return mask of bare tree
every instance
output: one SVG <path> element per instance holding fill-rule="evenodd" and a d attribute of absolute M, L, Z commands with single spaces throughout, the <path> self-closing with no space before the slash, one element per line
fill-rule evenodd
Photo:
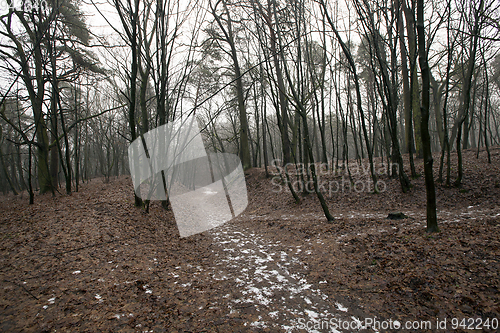
<path fill-rule="evenodd" d="M 251 164 L 248 129 L 249 131 L 247 113 L 246 111 L 242 77 L 243 76 L 238 59 L 233 28 L 233 21 L 229 10 L 225 0 L 219 0 L 214 4 L 210 3 L 211 12 L 214 18 L 222 32 L 223 36 L 219 36 L 229 45 L 230 49 L 229 54 L 233 63 L 234 76 L 235 80 L 240 126 L 239 135 L 240 133 L 240 155 L 244 170 L 251 168 L 252 164 Z M 222 14 L 217 14 L 217 8 L 219 4 L 222 4 L 223 10 Z"/>
<path fill-rule="evenodd" d="M 417 13 L 417 21 L 418 47 L 419 61 L 422 78 L 421 118 L 421 132 L 424 160 L 424 166 L 425 180 L 427 199 L 427 232 L 438 232 L 439 230 L 437 223 L 436 200 L 435 187 L 433 173 L 433 159 L 431 149 L 431 140 L 429 132 L 429 117 L 430 95 L 430 71 L 427 58 L 428 53 L 426 43 L 424 21 L 424 0 L 418 0 L 416 9 Z"/>
<path fill-rule="evenodd" d="M 377 177 L 375 171 L 373 163 L 373 151 L 371 147 L 370 139 L 367 132 L 367 128 L 365 123 L 365 119 L 364 112 L 362 108 L 361 92 L 360 89 L 359 78 L 356 70 L 356 66 L 353 58 L 349 49 L 345 43 L 342 39 L 336 27 L 328 13 L 328 9 L 326 4 L 324 0 L 320 0 L 325 17 L 334 33 L 336 38 L 340 45 L 347 59 L 354 78 L 355 87 L 356 91 L 357 106 L 358 114 L 361 120 L 362 124 L 362 128 L 365 139 L 370 166 L 370 171 L 372 179 L 374 186 L 374 192 L 378 193 L 377 181 Z"/>

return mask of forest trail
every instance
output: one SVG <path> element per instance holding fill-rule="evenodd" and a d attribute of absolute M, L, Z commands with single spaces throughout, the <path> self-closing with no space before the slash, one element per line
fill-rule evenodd
<path fill-rule="evenodd" d="M 298 327 L 303 327 L 306 332 L 316 332 L 313 325 L 319 325 L 328 331 L 337 332 L 334 326 L 327 327 L 330 323 L 355 322 L 361 322 L 347 307 L 322 292 L 320 288 L 309 283 L 304 275 L 295 271 L 294 266 L 300 266 L 307 271 L 307 265 L 294 255 L 303 251 L 308 245 L 288 246 L 280 241 L 270 242 L 262 235 L 257 234 L 248 229 L 238 228 L 235 224 L 229 223 L 211 232 L 215 242 L 222 250 L 217 254 L 216 267 L 219 271 L 219 279 L 232 279 L 236 281 L 238 289 L 229 292 L 223 296 L 230 299 L 229 305 L 230 315 L 238 316 L 242 313 L 253 313 L 257 314 L 257 320 L 244 324 L 258 328 L 268 328 L 292 332 Z M 311 250 L 304 250 L 306 254 L 312 254 Z M 318 284 L 327 284 L 325 280 Z M 257 218 L 256 215 L 249 218 Z"/>

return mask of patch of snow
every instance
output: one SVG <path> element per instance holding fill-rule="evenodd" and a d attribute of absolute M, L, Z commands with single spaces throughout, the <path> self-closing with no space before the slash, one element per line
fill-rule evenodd
<path fill-rule="evenodd" d="M 255 321 L 250 324 L 250 326 L 261 328 L 267 328 L 267 326 L 265 322 Z"/>
<path fill-rule="evenodd" d="M 338 310 L 345 312 L 349 311 L 347 310 L 349 309 L 345 307 L 341 304 L 337 302 L 335 304 Z"/>
<path fill-rule="evenodd" d="M 305 314 L 307 314 L 310 318 L 314 318 L 315 319 L 319 317 L 319 314 L 311 310 L 304 309 L 306 310 L 304 310 Z"/>
<path fill-rule="evenodd" d="M 301 246 L 296 246 L 281 250 L 282 245 L 277 242 L 271 243 L 259 235 L 248 231 L 248 229 L 236 229 L 230 224 L 226 224 L 210 231 L 215 243 L 220 246 L 219 250 L 212 250 L 217 259 L 211 278 L 223 275 L 227 279 L 235 281 L 238 288 L 222 297 L 229 299 L 228 309 L 233 313 L 237 312 L 230 304 L 235 304 L 252 307 L 255 312 L 264 314 L 268 317 L 259 317 L 256 321 L 243 323 L 247 326 L 272 328 L 273 331 L 282 330 L 289 332 L 296 332 L 299 318 L 328 321 L 332 318 L 340 316 L 348 320 L 347 313 L 348 309 L 340 304 L 332 306 L 336 303 L 319 289 L 315 289 L 299 271 L 291 272 L 291 267 L 300 267 L 307 270 L 307 266 L 293 255 L 303 252 Z M 311 240 L 323 245 L 321 239 Z M 289 215 L 283 217 L 296 219 L 297 217 Z M 305 253 L 312 254 L 312 250 L 306 250 Z M 326 279 L 317 284 L 327 283 Z M 231 248 L 237 251 L 227 250 Z"/>

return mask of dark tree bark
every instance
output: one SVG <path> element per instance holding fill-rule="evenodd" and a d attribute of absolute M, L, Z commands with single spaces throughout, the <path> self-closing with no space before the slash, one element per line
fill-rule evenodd
<path fill-rule="evenodd" d="M 427 232 L 439 232 L 437 221 L 435 185 L 433 175 L 433 161 L 431 149 L 431 140 L 429 132 L 429 116 L 430 94 L 430 71 L 427 58 L 427 54 L 425 34 L 424 23 L 424 0 L 418 0 L 417 5 L 417 24 L 418 46 L 419 61 L 422 78 L 421 119 L 421 132 L 424 161 L 424 169 L 426 190 L 427 204 L 426 208 L 427 214 Z"/>
<path fill-rule="evenodd" d="M 354 60 L 349 49 L 342 39 L 336 27 L 328 13 L 326 4 L 324 0 L 320 0 L 323 10 L 324 14 L 338 41 L 341 47 L 343 52 L 347 59 L 350 67 L 353 74 L 356 92 L 358 114 L 361 120 L 361 124 L 365 140 L 369 160 L 371 177 L 374 185 L 374 193 L 378 193 L 377 178 L 374 167 L 373 160 L 373 151 L 371 148 L 370 139 L 369 139 L 365 122 L 365 118 L 364 113 L 362 109 L 362 105 L 360 87 L 358 74 L 357 74 L 355 65 Z M 405 171 L 401 170 L 403 173 Z"/>
<path fill-rule="evenodd" d="M 479 39 L 480 23 L 481 14 L 483 9 L 484 1 L 480 0 L 479 8 L 475 12 L 475 19 L 470 44 L 470 55 L 468 61 L 467 70 L 464 79 L 463 97 L 461 103 L 460 113 L 457 122 L 458 125 L 457 130 L 457 138 L 456 145 L 458 161 L 458 176 L 454 183 L 455 186 L 460 186 L 463 178 L 463 166 L 461 146 L 462 127 L 469 114 L 469 108 L 471 100 L 471 95 L 472 77 L 474 71 L 478 40 Z"/>
<path fill-rule="evenodd" d="M 132 60 L 129 87 L 129 94 L 128 99 L 129 103 L 128 120 L 131 136 L 132 143 L 137 137 L 135 116 L 136 102 L 136 92 L 138 68 L 138 45 L 137 40 L 138 34 L 137 30 L 138 26 L 139 0 L 135 0 L 133 9 L 130 1 L 127 3 L 129 4 L 128 13 L 130 22 L 127 22 L 126 14 L 123 10 L 122 5 L 119 0 L 115 0 L 114 3 L 131 46 L 131 52 Z M 134 190 L 135 206 L 140 207 L 143 203 Z"/>
<path fill-rule="evenodd" d="M 210 2 L 212 14 L 223 33 L 226 41 L 229 45 L 231 58 L 233 62 L 233 67 L 236 86 L 236 90 L 238 106 L 238 110 L 240 125 L 240 156 L 242 161 L 243 169 L 246 170 L 252 168 L 250 153 L 248 126 L 248 121 L 244 98 L 244 94 L 242 76 L 241 70 L 238 59 L 232 25 L 232 20 L 225 0 L 219 0 L 214 7 Z M 226 16 L 227 30 L 224 25 L 220 16 L 216 12 L 216 7 L 219 2 L 222 2 Z"/>

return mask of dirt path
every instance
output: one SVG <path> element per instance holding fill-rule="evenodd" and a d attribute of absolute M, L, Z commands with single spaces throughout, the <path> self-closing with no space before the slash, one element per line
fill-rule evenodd
<path fill-rule="evenodd" d="M 211 232 L 215 243 L 219 246 L 221 251 L 215 255 L 219 258 L 215 263 L 220 279 L 232 279 L 237 282 L 238 290 L 233 290 L 223 296 L 229 298 L 230 315 L 238 316 L 244 313 L 253 313 L 257 315 L 257 320 L 244 324 L 257 328 L 270 328 L 274 331 L 294 332 L 301 328 L 308 332 L 318 332 L 312 328 L 320 323 L 325 329 L 330 322 L 341 321 L 355 322 L 360 320 L 350 310 L 338 301 L 322 292 L 320 286 L 310 284 L 300 270 L 307 270 L 307 265 L 298 259 L 295 255 L 303 251 L 303 246 L 290 247 L 280 241 L 272 242 L 251 230 L 238 228 L 236 223 L 229 223 Z M 306 254 L 311 254 L 311 250 L 306 250 Z M 332 325 L 330 332 L 335 332 Z M 318 283 L 326 284 L 326 280 Z M 304 248 L 309 247 L 305 243 Z"/>

